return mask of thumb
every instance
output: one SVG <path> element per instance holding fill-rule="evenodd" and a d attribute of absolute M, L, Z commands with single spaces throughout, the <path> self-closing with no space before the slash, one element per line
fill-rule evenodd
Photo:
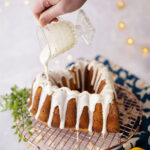
<path fill-rule="evenodd" d="M 64 14 L 62 9 L 61 8 L 61 3 L 60 2 L 58 3 L 55 5 L 54 5 L 43 12 L 40 16 L 39 21 L 42 26 L 44 26 L 54 20 L 56 17 L 61 15 Z"/>

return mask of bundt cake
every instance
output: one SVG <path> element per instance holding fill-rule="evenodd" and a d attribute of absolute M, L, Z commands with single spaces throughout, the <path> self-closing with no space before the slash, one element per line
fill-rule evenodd
<path fill-rule="evenodd" d="M 102 64 L 96 61 L 83 61 L 79 60 L 74 64 L 65 72 L 49 72 L 49 82 L 46 78 L 46 76 L 44 73 L 37 76 L 33 83 L 29 102 L 28 104 L 29 110 L 34 117 L 38 120 L 46 124 L 50 127 L 62 128 L 69 128 L 78 130 L 102 132 L 102 134 L 109 132 L 117 132 L 119 129 L 119 119 L 116 101 L 116 97 L 117 98 L 112 78 L 107 68 Z"/>

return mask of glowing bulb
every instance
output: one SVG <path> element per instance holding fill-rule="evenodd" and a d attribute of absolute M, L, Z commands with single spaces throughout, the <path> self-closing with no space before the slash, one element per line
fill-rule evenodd
<path fill-rule="evenodd" d="M 27 5 L 29 4 L 29 1 L 28 0 L 24 0 L 24 4 Z"/>
<path fill-rule="evenodd" d="M 118 25 L 119 29 L 124 29 L 125 28 L 125 24 L 122 22 L 121 21 Z"/>
<path fill-rule="evenodd" d="M 72 61 L 73 58 L 72 55 L 69 54 L 67 57 L 68 62 L 69 61 Z"/>
<path fill-rule="evenodd" d="M 10 6 L 10 2 L 8 1 L 7 0 L 4 4 L 5 7 L 9 7 Z"/>
<path fill-rule="evenodd" d="M 132 45 L 134 42 L 133 38 L 128 38 L 127 40 L 127 44 L 130 45 Z"/>
<path fill-rule="evenodd" d="M 120 0 L 120 1 L 117 2 L 117 6 L 119 9 L 123 9 L 125 7 L 125 3 L 124 2 Z"/>
<path fill-rule="evenodd" d="M 150 51 L 149 50 L 147 47 L 143 47 L 142 50 L 143 53 L 146 54 Z"/>

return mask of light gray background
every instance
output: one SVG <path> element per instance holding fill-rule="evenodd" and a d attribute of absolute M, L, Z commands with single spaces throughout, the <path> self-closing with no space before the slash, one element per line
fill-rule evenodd
<path fill-rule="evenodd" d="M 79 57 L 83 57 L 92 59 L 95 55 L 100 54 L 108 58 L 117 64 L 129 70 L 150 84 L 150 53 L 146 56 L 141 53 L 141 49 L 144 45 L 150 48 L 150 0 L 125 0 L 126 5 L 125 9 L 121 10 L 117 10 L 116 4 L 117 0 L 91 0 L 86 3 L 83 8 L 93 24 L 96 30 L 96 34 L 92 46 L 89 47 L 85 45 L 81 39 L 79 41 L 75 48 L 58 57 L 51 62 L 49 68 L 53 70 L 54 69 L 62 69 L 71 60 L 68 60 L 68 54 L 73 56 L 73 60 Z M 42 72 L 43 68 L 39 61 L 40 50 L 36 35 L 36 27 L 38 26 L 38 22 L 35 19 L 31 11 L 31 5 L 24 5 L 24 0 L 9 0 L 11 6 L 7 7 L 4 6 L 5 0 L 0 0 L 0 95 L 9 92 L 10 87 L 16 84 L 21 87 L 25 86 L 30 87 L 33 80 L 37 73 Z M 12 124 L 12 120 L 10 116 L 10 111 L 5 113 L 0 113 L 0 149 L 7 150 L 22 150 L 27 149 L 25 143 L 18 144 L 16 136 L 12 135 L 13 131 L 9 128 Z M 126 28 L 123 30 L 118 30 L 117 24 L 118 25 L 119 21 L 124 21 L 126 24 Z M 133 37 L 135 42 L 134 45 L 130 46 L 126 44 L 126 39 L 129 37 Z M 69 20 L 74 22 L 74 20 L 76 13 L 64 16 Z M 29 0 L 30 4 L 32 2 Z"/>

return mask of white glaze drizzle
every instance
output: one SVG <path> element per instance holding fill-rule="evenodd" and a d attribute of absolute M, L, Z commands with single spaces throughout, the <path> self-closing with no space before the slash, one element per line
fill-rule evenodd
<path fill-rule="evenodd" d="M 44 67 L 45 72 L 47 79 L 48 80 L 49 80 L 48 71 L 48 67 L 49 61 L 51 57 L 51 50 L 50 52 L 49 48 L 47 44 L 42 51 L 40 55 L 40 60 Z"/>
<path fill-rule="evenodd" d="M 79 125 L 80 117 L 85 106 L 89 106 L 89 93 L 85 91 L 84 92 L 83 91 L 81 95 L 80 93 L 80 95 L 77 99 L 77 111 L 76 126 L 76 130 L 80 129 L 79 128 Z"/>
<path fill-rule="evenodd" d="M 89 110 L 89 123 L 88 130 L 92 132 L 93 118 L 93 113 L 95 109 L 95 107 L 97 103 L 101 103 L 102 105 L 103 117 L 103 121 L 102 134 L 106 135 L 107 131 L 107 118 L 109 111 L 110 104 L 114 98 L 115 91 L 112 78 L 109 74 L 109 73 L 108 69 L 101 64 L 95 61 L 79 61 L 70 68 L 75 67 L 75 71 L 77 75 L 80 69 L 81 73 L 82 83 L 82 87 L 84 87 L 84 74 L 86 66 L 88 65 L 88 70 L 90 70 L 93 66 L 93 73 L 91 83 L 92 86 L 94 84 L 94 88 L 95 92 L 94 94 L 90 94 L 89 92 L 84 91 L 84 88 L 82 88 L 83 92 L 79 93 L 79 92 L 75 90 L 71 90 L 67 87 L 63 87 L 59 88 L 56 85 L 56 83 L 61 83 L 62 86 L 62 76 L 64 76 L 66 80 L 68 86 L 70 86 L 69 83 L 70 79 L 74 79 L 72 80 L 75 81 L 74 77 L 75 79 L 74 73 L 69 72 L 65 73 L 59 72 L 49 72 L 49 81 L 47 81 L 45 77 L 41 76 L 38 76 L 35 81 L 33 85 L 32 100 L 31 106 L 30 106 L 29 110 L 31 110 L 33 106 L 35 93 L 38 87 L 42 87 L 41 95 L 39 103 L 38 110 L 36 115 L 36 119 L 39 117 L 40 111 L 44 103 L 45 99 L 47 95 L 52 95 L 51 108 L 48 120 L 48 126 L 51 127 L 53 116 L 54 111 L 57 106 L 59 107 L 60 121 L 60 128 L 64 128 L 65 124 L 66 112 L 68 102 L 73 98 L 77 99 L 76 100 L 77 110 L 76 127 L 77 131 L 79 128 L 80 118 L 83 110 L 85 106 L 88 106 Z M 97 94 L 98 88 L 102 80 L 105 80 L 106 84 L 100 94 Z M 77 76 L 77 81 L 78 87 L 80 86 L 79 81 L 79 76 Z M 96 71 L 97 73 L 97 77 L 95 83 L 95 85 L 94 82 L 96 75 Z"/>
<path fill-rule="evenodd" d="M 47 92 L 45 88 L 42 88 L 41 96 L 40 97 L 39 106 L 37 112 L 35 116 L 35 119 L 38 119 L 40 112 L 44 103 L 47 96 Z"/>

